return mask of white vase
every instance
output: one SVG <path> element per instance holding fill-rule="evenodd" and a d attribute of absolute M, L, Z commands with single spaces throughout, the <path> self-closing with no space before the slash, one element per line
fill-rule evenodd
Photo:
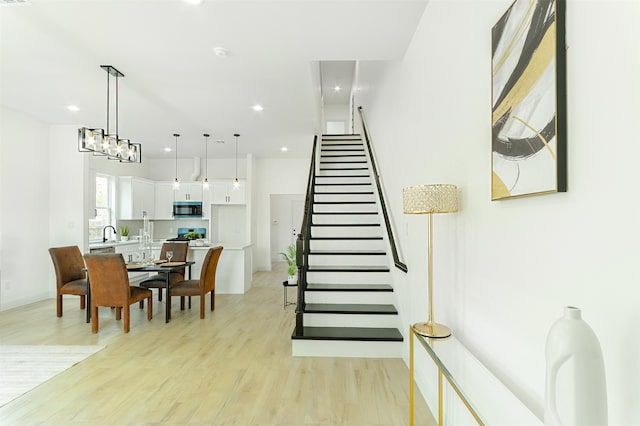
<path fill-rule="evenodd" d="M 602 351 L 597 337 L 589 325 L 581 317 L 581 309 L 569 306 L 564 308 L 564 315 L 553 324 L 547 337 L 546 348 L 545 426 L 604 426 L 608 425 L 606 381 Z"/>
<path fill-rule="evenodd" d="M 129 237 L 130 236 L 121 236 L 121 241 L 128 241 Z"/>
<path fill-rule="evenodd" d="M 289 275 L 288 278 L 288 283 L 291 284 L 297 284 L 297 275 Z"/>

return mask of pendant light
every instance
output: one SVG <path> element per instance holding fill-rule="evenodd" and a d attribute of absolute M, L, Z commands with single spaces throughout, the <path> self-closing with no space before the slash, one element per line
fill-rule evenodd
<path fill-rule="evenodd" d="M 175 190 L 179 189 L 180 184 L 177 176 L 178 174 L 178 137 L 181 135 L 176 133 L 172 135 L 175 137 L 175 163 L 176 165 L 175 170 L 176 170 L 175 174 L 175 178 L 173 186 Z"/>
<path fill-rule="evenodd" d="M 235 178 L 234 183 L 233 185 L 234 189 L 238 189 L 240 185 L 238 179 L 237 167 L 238 161 L 238 137 L 241 135 L 236 133 L 234 136 L 236 139 L 236 143 L 235 162 Z"/>
<path fill-rule="evenodd" d="M 208 139 L 210 135 L 206 133 L 202 135 L 205 137 L 205 177 L 203 183 L 203 189 L 209 189 L 208 174 Z"/>
<path fill-rule="evenodd" d="M 83 127 L 78 130 L 78 150 L 81 152 L 92 152 L 94 155 L 107 156 L 108 159 L 119 160 L 120 162 L 141 163 L 141 144 L 137 143 L 133 143 L 128 139 L 120 138 L 118 132 L 118 79 L 125 76 L 114 67 L 110 65 L 101 65 L 100 68 L 107 72 L 107 111 L 106 130 L 98 128 L 91 128 Z M 110 83 L 111 77 L 115 77 L 115 133 L 110 133 Z"/>

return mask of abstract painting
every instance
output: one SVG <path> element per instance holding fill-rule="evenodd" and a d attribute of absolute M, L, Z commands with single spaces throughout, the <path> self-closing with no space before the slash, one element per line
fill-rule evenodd
<path fill-rule="evenodd" d="M 492 200 L 495 200 L 566 191 L 566 81 L 565 0 L 516 0 L 509 8 L 492 29 Z"/>

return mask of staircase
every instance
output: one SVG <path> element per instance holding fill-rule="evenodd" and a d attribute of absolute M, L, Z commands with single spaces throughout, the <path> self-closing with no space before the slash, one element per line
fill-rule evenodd
<path fill-rule="evenodd" d="M 377 197 L 364 144 L 360 135 L 323 135 L 320 150 L 319 171 L 312 182 L 313 188 L 309 244 L 307 249 L 308 263 L 302 309 L 302 331 L 294 330 L 292 337 L 292 354 L 298 356 L 401 357 L 403 336 L 396 327 L 399 322 L 391 280 L 390 265 Z"/>

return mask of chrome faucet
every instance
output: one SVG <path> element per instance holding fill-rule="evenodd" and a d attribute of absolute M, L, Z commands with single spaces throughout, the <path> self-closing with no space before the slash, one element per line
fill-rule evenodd
<path fill-rule="evenodd" d="M 109 228 L 113 229 L 114 233 L 114 237 L 117 232 L 114 226 L 110 225 L 108 225 L 103 228 L 103 237 L 102 241 L 104 244 L 107 240 L 106 235 L 106 230 Z"/>

